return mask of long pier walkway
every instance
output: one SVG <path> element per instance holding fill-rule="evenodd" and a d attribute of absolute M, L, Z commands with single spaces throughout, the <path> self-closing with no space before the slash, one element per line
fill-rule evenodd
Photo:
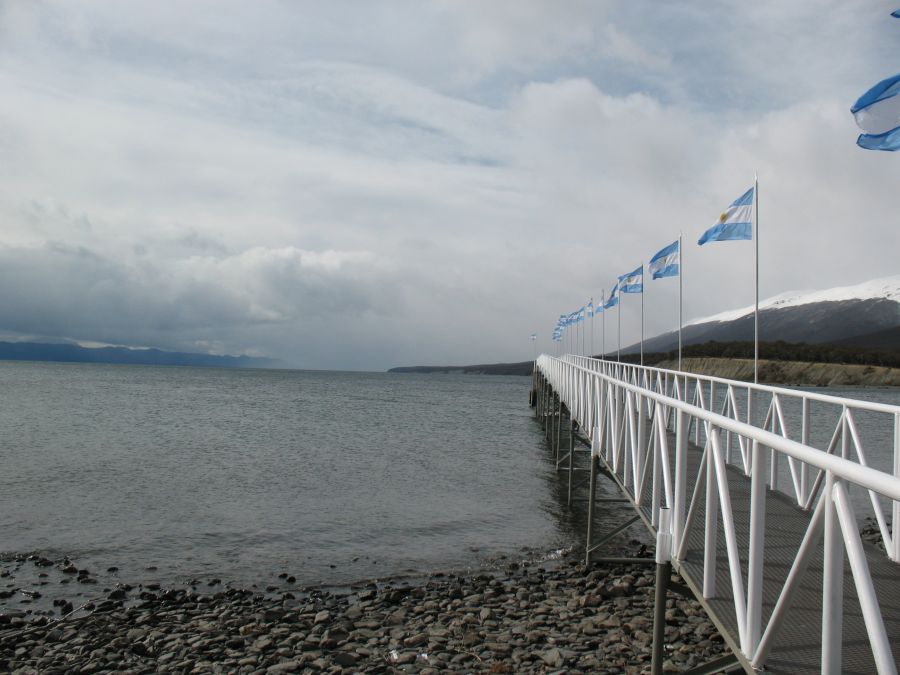
<path fill-rule="evenodd" d="M 794 673 L 896 673 L 900 650 L 900 407 L 573 356 L 558 358 L 540 356 L 535 369 L 535 407 L 557 459 L 557 469 L 568 474 L 570 502 L 588 491 L 587 562 L 598 555 L 604 541 L 623 526 L 601 536 L 595 483 L 603 475 L 615 482 L 636 511 L 627 525 L 641 521 L 657 539 L 657 601 L 663 609 L 670 568 L 674 568 L 707 611 L 735 654 L 694 672 L 718 672 L 732 666 L 751 672 Z M 658 673 L 665 650 L 662 612 L 656 614 L 654 668 Z M 860 535 L 860 520 L 868 516 L 875 536 L 864 542 Z"/>

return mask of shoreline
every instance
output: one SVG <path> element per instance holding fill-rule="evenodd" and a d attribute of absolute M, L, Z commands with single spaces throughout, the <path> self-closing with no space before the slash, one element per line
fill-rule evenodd
<path fill-rule="evenodd" d="M 268 591 L 234 588 L 139 588 L 120 583 L 85 616 L 53 620 L 43 617 L 29 623 L 17 613 L 0 616 L 0 669 L 21 673 L 77 671 L 98 672 L 127 669 L 133 672 L 427 672 L 583 672 L 638 673 L 650 664 L 655 566 L 594 564 L 586 571 L 579 555 L 570 552 L 553 561 L 507 561 L 502 567 L 368 580 L 340 587 L 314 586 Z M 666 613 L 667 671 L 676 672 L 705 662 L 728 649 L 697 601 L 670 595 Z"/>
<path fill-rule="evenodd" d="M 900 387 L 900 368 L 851 364 L 838 364 L 795 361 L 783 361 L 759 359 L 759 381 L 763 384 L 778 386 L 798 386 L 815 387 L 846 386 L 895 389 Z M 682 359 L 682 370 L 690 373 L 751 382 L 753 378 L 753 359 L 698 357 L 687 357 Z M 670 369 L 677 368 L 677 361 L 666 360 L 659 363 L 655 367 Z"/>

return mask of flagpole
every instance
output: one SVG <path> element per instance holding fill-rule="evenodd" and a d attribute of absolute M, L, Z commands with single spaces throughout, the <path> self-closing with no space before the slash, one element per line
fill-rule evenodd
<path fill-rule="evenodd" d="M 585 331 L 583 326 L 582 331 L 582 356 L 586 355 L 585 354 Z M 583 323 L 584 319 L 584 317 L 581 322 L 579 323 Z M 585 311 L 586 313 L 586 308 Z"/>
<path fill-rule="evenodd" d="M 755 207 L 755 286 L 754 339 L 754 383 L 758 383 L 759 338 L 759 247 L 758 192 L 758 175 L 755 175 L 754 199 Z"/>
<path fill-rule="evenodd" d="M 682 338 L 683 316 L 682 312 L 683 292 L 683 251 L 682 240 L 683 236 L 681 232 L 679 234 L 679 318 L 678 341 L 678 370 L 681 371 L 682 367 Z"/>
<path fill-rule="evenodd" d="M 617 305 L 618 325 L 618 331 L 617 354 L 617 361 L 621 361 L 620 353 L 621 351 L 621 315 L 622 305 L 621 290 L 620 292 L 619 301 Z"/>
<path fill-rule="evenodd" d="M 601 352 L 601 357 L 604 361 L 606 357 L 605 342 L 605 318 L 606 310 L 605 303 L 606 305 L 605 294 L 605 288 L 603 288 L 601 296 L 601 301 L 603 308 L 603 313 L 601 325 L 602 341 Z"/>
<path fill-rule="evenodd" d="M 576 329 L 574 351 L 576 355 L 580 355 L 579 348 L 579 338 L 581 337 L 582 331 L 580 324 L 580 322 L 576 316 Z"/>
<path fill-rule="evenodd" d="M 643 261 L 641 264 L 641 330 L 640 353 L 640 365 L 644 366 L 644 353 L 643 349 L 644 331 L 644 274 Z"/>
<path fill-rule="evenodd" d="M 594 354 L 594 320 L 596 312 L 595 308 L 593 306 L 593 299 L 591 296 L 590 301 L 592 314 L 591 315 L 591 352 L 590 356 L 593 358 Z"/>

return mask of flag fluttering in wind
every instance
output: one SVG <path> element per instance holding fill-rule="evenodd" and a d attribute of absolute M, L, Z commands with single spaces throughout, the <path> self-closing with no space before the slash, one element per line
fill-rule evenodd
<path fill-rule="evenodd" d="M 530 338 L 532 341 L 536 340 L 537 336 L 537 334 L 536 333 L 532 333 L 530 336 Z"/>
<path fill-rule="evenodd" d="M 618 281 L 611 291 L 609 297 L 603 306 L 603 309 L 610 309 L 618 305 L 618 296 L 619 284 Z"/>
<path fill-rule="evenodd" d="M 620 276 L 618 279 L 619 292 L 623 293 L 643 293 L 643 264 L 633 271 Z"/>
<path fill-rule="evenodd" d="M 881 81 L 860 97 L 851 109 L 857 124 L 864 133 L 857 138 L 857 145 L 865 149 L 891 151 L 900 150 L 900 74 Z"/>
<path fill-rule="evenodd" d="M 754 181 L 754 186 L 749 189 L 740 197 L 721 215 L 718 223 L 704 232 L 698 241 L 699 245 L 714 241 L 745 240 L 755 240 L 755 259 L 754 263 L 755 277 L 754 341 L 754 383 L 758 383 L 759 319 L 759 230 L 758 207 L 759 181 L 757 177 Z M 754 206 L 756 206 L 756 216 L 754 219 Z"/>
<path fill-rule="evenodd" d="M 594 309 L 592 300 L 590 300 L 587 306 L 587 316 L 591 319 L 594 315 Z"/>
<path fill-rule="evenodd" d="M 680 264 L 680 251 L 679 240 L 676 241 L 657 252 L 649 262 L 648 267 L 652 279 L 657 279 L 667 277 L 678 276 Z"/>
<path fill-rule="evenodd" d="M 648 267 L 652 280 L 668 277 L 679 277 L 679 294 L 678 313 L 679 317 L 678 334 L 678 370 L 681 371 L 682 337 L 682 286 L 681 263 L 681 235 L 677 240 L 660 250 L 651 258 Z"/>
<path fill-rule="evenodd" d="M 900 18 L 900 9 L 898 9 L 891 13 L 891 16 L 895 18 Z"/>
<path fill-rule="evenodd" d="M 733 202 L 726 211 L 722 213 L 717 224 L 705 231 L 698 241 L 699 245 L 716 241 L 741 240 L 752 240 L 752 211 L 755 189 L 751 188 Z"/>

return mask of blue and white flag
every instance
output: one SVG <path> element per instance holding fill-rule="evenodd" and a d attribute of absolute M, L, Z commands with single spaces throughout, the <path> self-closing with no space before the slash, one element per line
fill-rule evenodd
<path fill-rule="evenodd" d="M 530 336 L 530 338 L 532 341 L 536 340 L 537 335 L 536 333 L 532 333 Z"/>
<path fill-rule="evenodd" d="M 891 16 L 895 18 L 900 18 L 900 9 L 898 9 L 891 13 Z"/>
<path fill-rule="evenodd" d="M 676 241 L 660 250 L 651 259 L 648 265 L 648 269 L 652 279 L 656 279 L 674 276 L 678 276 L 680 265 L 680 253 L 679 240 Z"/>
<path fill-rule="evenodd" d="M 592 299 L 588 302 L 587 309 L 587 316 L 591 319 L 594 315 L 594 309 Z"/>
<path fill-rule="evenodd" d="M 857 145 L 865 149 L 891 151 L 900 150 L 900 94 L 900 73 L 877 84 L 859 98 L 850 110 L 863 133 L 857 138 Z"/>
<path fill-rule="evenodd" d="M 722 213 L 717 224 L 705 231 L 698 241 L 699 246 L 713 241 L 747 240 L 752 239 L 752 209 L 754 197 L 754 188 L 751 188 L 730 205 L 726 212 Z"/>
<path fill-rule="evenodd" d="M 618 295 L 619 285 L 618 281 L 611 291 L 610 296 L 604 304 L 602 309 L 609 309 L 617 306 L 618 302 Z"/>
<path fill-rule="evenodd" d="M 618 284 L 619 290 L 622 293 L 643 293 L 643 285 L 642 281 L 643 275 L 643 264 L 631 272 L 620 276 Z"/>

